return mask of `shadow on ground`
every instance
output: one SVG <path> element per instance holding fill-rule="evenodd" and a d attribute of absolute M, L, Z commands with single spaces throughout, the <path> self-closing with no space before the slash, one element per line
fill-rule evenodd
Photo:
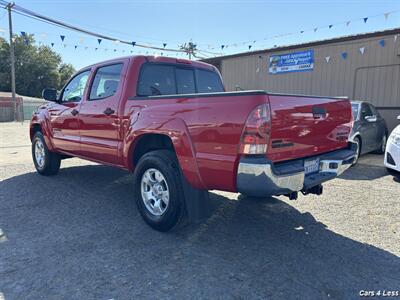
<path fill-rule="evenodd" d="M 141 219 L 132 198 L 131 175 L 123 171 L 103 166 L 65 167 L 56 177 L 43 177 L 33 173 L 12 177 L 0 183 L 0 226 L 6 237 L 0 244 L 0 291 L 6 300 L 23 298 L 94 299 L 162 298 L 168 299 L 207 298 L 278 298 L 331 299 L 358 298 L 359 290 L 398 289 L 400 282 L 400 258 L 379 248 L 358 242 L 335 233 L 316 220 L 308 213 L 302 213 L 278 199 L 272 198 L 263 201 L 247 198 L 238 201 L 211 192 L 211 197 L 215 206 L 212 216 L 203 223 L 188 226 L 176 232 L 164 234 L 151 230 Z"/>
<path fill-rule="evenodd" d="M 384 166 L 383 161 L 383 156 L 369 154 L 365 157 L 361 157 L 357 164 L 353 166 L 344 172 L 340 177 L 341 179 L 352 180 L 372 180 L 380 178 L 389 175 Z"/>

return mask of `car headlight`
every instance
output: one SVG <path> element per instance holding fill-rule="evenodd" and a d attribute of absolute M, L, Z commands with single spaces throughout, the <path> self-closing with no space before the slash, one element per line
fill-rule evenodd
<path fill-rule="evenodd" d="M 392 133 L 390 136 L 390 141 L 399 146 L 400 146 L 400 133 L 399 133 L 395 132 L 397 133 Z"/>

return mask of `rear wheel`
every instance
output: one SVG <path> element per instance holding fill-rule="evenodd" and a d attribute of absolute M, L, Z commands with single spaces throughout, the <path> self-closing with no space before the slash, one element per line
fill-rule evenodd
<path fill-rule="evenodd" d="M 168 231 L 175 227 L 183 218 L 185 210 L 184 205 L 184 194 L 182 184 L 182 179 L 177 160 L 173 152 L 166 150 L 159 150 L 147 153 L 140 159 L 135 169 L 134 175 L 135 193 L 136 201 L 138 209 L 145 222 L 153 228 L 159 231 Z"/>
<path fill-rule="evenodd" d="M 42 132 L 36 132 L 32 140 L 32 156 L 35 167 L 38 173 L 42 175 L 54 175 L 58 173 L 60 166 L 61 159 L 59 154 L 50 151 L 47 147 Z"/>
<path fill-rule="evenodd" d="M 357 163 L 358 161 L 360 156 L 361 150 L 361 139 L 359 137 L 355 137 L 353 142 L 356 144 L 356 152 L 354 160 L 352 165 L 358 164 Z"/>

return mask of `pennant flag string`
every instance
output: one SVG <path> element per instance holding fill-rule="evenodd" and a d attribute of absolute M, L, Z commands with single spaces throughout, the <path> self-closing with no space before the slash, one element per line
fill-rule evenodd
<path fill-rule="evenodd" d="M 32 18 L 38 21 L 64 28 L 73 31 L 78 32 L 104 40 L 104 39 L 112 41 L 117 41 L 126 44 L 131 44 L 131 41 L 125 41 L 119 40 L 113 37 L 102 34 L 85 29 L 54 19 L 27 9 L 16 4 L 14 4 L 11 8 L 12 11 L 26 17 Z M 156 50 L 160 50 L 174 52 L 185 52 L 185 50 L 179 49 L 166 48 L 166 42 L 164 48 L 151 45 L 140 43 L 136 43 L 136 46 Z M 63 43 L 66 37 L 65 35 L 59 35 Z"/>
<path fill-rule="evenodd" d="M 342 25 L 344 24 L 347 28 L 352 23 L 360 20 L 364 23 L 366 23 L 372 18 L 380 17 L 384 16 L 386 20 L 388 19 L 389 15 L 400 12 L 400 10 L 394 10 L 396 11 L 387 12 L 383 14 L 380 14 L 368 16 L 362 18 L 358 18 L 350 20 L 344 22 L 332 23 L 326 26 L 320 26 L 314 27 L 310 29 L 306 29 L 295 32 L 288 33 L 276 35 L 271 36 L 263 38 L 263 40 L 267 40 L 294 35 L 299 34 L 303 34 L 307 32 L 317 32 L 319 29 L 324 28 L 332 29 L 333 27 L 337 27 L 337 25 Z M 224 48 L 228 48 L 230 46 L 236 47 L 238 45 L 247 45 L 252 41 L 245 41 L 247 42 L 243 42 L 228 44 L 224 44 Z M 218 48 L 214 45 L 208 45 L 208 49 L 215 49 Z"/>

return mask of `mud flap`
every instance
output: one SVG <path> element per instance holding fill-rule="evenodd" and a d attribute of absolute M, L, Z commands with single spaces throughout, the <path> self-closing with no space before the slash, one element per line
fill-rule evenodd
<path fill-rule="evenodd" d="M 197 223 L 202 221 L 208 218 L 211 214 L 212 209 L 209 194 L 207 190 L 202 190 L 194 188 L 188 183 L 184 176 L 182 176 L 183 190 L 184 190 L 185 206 L 189 222 Z"/>

